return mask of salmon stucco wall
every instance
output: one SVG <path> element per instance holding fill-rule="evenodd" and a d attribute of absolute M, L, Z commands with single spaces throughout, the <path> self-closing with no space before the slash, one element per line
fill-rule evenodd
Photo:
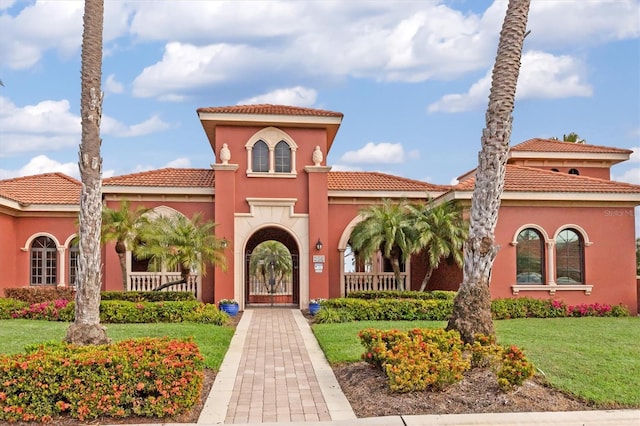
<path fill-rule="evenodd" d="M 635 267 L 634 208 L 609 206 L 589 207 L 514 206 L 507 203 L 501 207 L 496 233 L 496 242 L 501 246 L 492 270 L 491 294 L 493 298 L 515 297 L 511 286 L 516 284 L 516 247 L 512 243 L 516 237 L 516 232 L 523 227 L 534 225 L 546 233 L 547 242 L 551 242 L 562 229 L 573 228 L 580 232 L 585 240 L 584 257 L 584 275 L 587 285 L 593 285 L 591 295 L 579 290 L 563 291 L 562 283 L 557 285 L 557 291 L 552 296 L 546 286 L 541 286 L 541 291 L 520 291 L 517 297 L 533 297 L 547 299 L 560 299 L 569 304 L 588 303 L 604 303 L 612 305 L 622 304 L 630 308 L 633 314 L 637 313 L 637 297 Z M 552 252 L 554 266 L 556 252 Z M 546 268 L 550 267 L 545 255 Z M 545 253 L 549 250 L 549 245 L 545 245 Z"/>
<path fill-rule="evenodd" d="M 17 255 L 19 246 L 16 239 L 16 218 L 10 215 L 0 214 L 0 271 L 3 271 L 0 275 L 0 289 L 17 287 L 16 273 L 17 265 Z"/>
<path fill-rule="evenodd" d="M 12 266 L 7 265 L 6 270 L 11 271 L 2 280 L 2 288 L 10 288 L 30 286 L 30 255 L 28 241 L 38 236 L 47 236 L 52 238 L 56 243 L 58 249 L 57 264 L 57 284 L 68 285 L 68 250 L 63 250 L 73 236 L 77 235 L 76 213 L 65 213 L 54 216 L 38 217 L 31 216 L 27 217 L 17 217 L 7 221 L 5 216 L 1 216 L 0 226 L 2 226 L 3 252 L 5 251 L 4 238 L 12 238 L 13 253 L 9 253 L 6 260 L 2 258 L 2 262 L 12 262 Z M 10 224 L 13 229 L 8 229 Z"/>

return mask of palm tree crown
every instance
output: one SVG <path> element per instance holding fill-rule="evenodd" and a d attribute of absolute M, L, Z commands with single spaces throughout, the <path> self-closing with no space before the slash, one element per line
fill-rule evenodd
<path fill-rule="evenodd" d="M 226 269 L 226 258 L 224 252 L 227 244 L 226 240 L 217 237 L 213 232 L 216 224 L 210 221 L 204 222 L 200 213 L 195 213 L 191 220 L 182 215 L 170 216 L 160 216 L 142 227 L 140 235 L 141 243 L 134 249 L 137 257 L 150 260 L 149 265 L 152 270 L 160 270 L 163 264 L 170 269 L 180 269 L 182 276 L 181 282 L 185 282 L 192 271 L 205 276 L 207 263 Z"/>

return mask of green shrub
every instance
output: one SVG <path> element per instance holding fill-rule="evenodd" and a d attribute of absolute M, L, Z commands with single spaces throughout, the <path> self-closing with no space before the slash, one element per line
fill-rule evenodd
<path fill-rule="evenodd" d="M 222 312 L 213 304 L 204 304 L 198 301 L 134 302 L 115 300 L 100 301 L 100 323 L 160 323 L 193 322 L 220 325 L 228 324 L 230 318 L 226 313 Z M 70 302 L 66 307 L 58 311 L 58 316 L 47 319 L 73 322 L 75 315 L 75 302 Z"/>
<path fill-rule="evenodd" d="M 0 319 L 11 319 L 17 317 L 17 313 L 29 307 L 28 303 L 20 300 L 9 298 L 0 298 Z"/>
<path fill-rule="evenodd" d="M 452 300 L 440 299 L 372 299 L 348 298 L 337 298 L 323 301 L 321 312 L 329 308 L 339 311 L 332 319 L 343 318 L 343 322 L 347 321 L 386 320 L 447 320 L 452 313 L 453 305 Z M 316 316 L 316 322 L 322 322 L 324 317 L 318 317 L 319 312 Z"/>
<path fill-rule="evenodd" d="M 223 326 L 230 323 L 230 316 L 224 312 L 220 311 L 215 304 L 200 304 L 196 309 L 186 314 L 183 320 L 189 322 L 210 324 Z"/>
<path fill-rule="evenodd" d="M 101 300 L 120 300 L 134 302 L 140 302 L 144 301 L 149 302 L 176 301 L 192 301 L 197 300 L 192 292 L 178 291 L 129 291 L 125 292 L 121 291 L 106 291 L 101 293 Z"/>
<path fill-rule="evenodd" d="M 370 300 L 375 299 L 414 299 L 429 300 L 433 299 L 442 300 L 448 300 L 453 301 L 457 292 L 453 291 L 439 291 L 422 292 L 418 291 L 358 291 L 350 293 L 345 297 L 349 298 L 353 298 Z"/>
<path fill-rule="evenodd" d="M 0 355 L 0 381 L 3 385 L 0 395 L 0 420 L 11 422 L 22 421 L 49 421 L 66 414 L 83 421 L 103 416 L 122 417 L 134 415 L 160 418 L 183 413 L 192 407 L 197 400 L 202 389 L 204 362 L 196 344 L 190 340 L 152 339 L 151 338 L 123 341 L 110 345 L 78 347 L 62 343 L 50 343 L 31 348 L 26 353 L 14 355 Z"/>
<path fill-rule="evenodd" d="M 348 309 L 336 309 L 328 307 L 322 307 L 314 317 L 314 322 L 322 324 L 327 324 L 340 323 L 354 321 L 353 315 L 351 313 Z"/>

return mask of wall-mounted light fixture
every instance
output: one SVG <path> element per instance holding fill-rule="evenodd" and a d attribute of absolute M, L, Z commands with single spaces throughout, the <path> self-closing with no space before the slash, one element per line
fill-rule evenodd
<path fill-rule="evenodd" d="M 319 237 L 318 239 L 315 246 L 316 248 L 316 250 L 320 251 L 322 249 L 323 245 L 323 244 L 320 239 Z"/>
<path fill-rule="evenodd" d="M 225 238 L 223 238 L 221 244 L 222 248 L 225 249 L 228 247 L 228 240 Z"/>

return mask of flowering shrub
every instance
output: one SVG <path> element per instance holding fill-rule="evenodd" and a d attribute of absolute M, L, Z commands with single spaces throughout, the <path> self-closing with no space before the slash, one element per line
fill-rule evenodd
<path fill-rule="evenodd" d="M 562 301 L 556 300 L 544 300 L 525 297 L 521 298 L 497 299 L 492 301 L 492 315 L 494 319 L 533 318 L 567 317 L 600 316 L 628 316 L 629 312 L 627 308 L 622 305 L 613 306 L 596 302 L 591 304 L 583 304 L 571 306 Z"/>
<path fill-rule="evenodd" d="M 221 299 L 219 303 L 221 305 L 236 305 L 239 303 L 234 299 Z"/>
<path fill-rule="evenodd" d="M 526 358 L 521 350 L 515 346 L 503 347 L 496 344 L 495 337 L 491 336 L 477 335 L 473 345 L 464 345 L 457 331 L 446 331 L 442 329 L 414 329 L 407 332 L 392 330 L 365 329 L 359 332 L 359 337 L 365 349 L 361 359 L 386 373 L 389 380 L 389 386 L 392 391 L 401 392 L 420 391 L 428 388 L 439 390 L 462 379 L 464 372 L 473 367 L 491 367 L 496 372 L 498 384 L 504 391 L 520 385 L 534 375 L 534 367 Z"/>
<path fill-rule="evenodd" d="M 0 298 L 0 319 L 10 319 L 15 318 L 14 315 L 17 312 L 21 311 L 29 306 L 26 302 L 14 299 L 6 298 Z"/>
<path fill-rule="evenodd" d="M 321 298 L 313 298 L 315 299 L 310 299 L 309 303 L 312 304 L 319 304 L 326 300 L 327 299 Z"/>
<path fill-rule="evenodd" d="M 385 331 L 369 329 L 359 332 L 360 339 L 367 349 L 362 358 L 385 372 L 389 380 L 390 390 L 397 392 L 405 392 L 423 390 L 429 388 L 439 390 L 454 382 L 461 380 L 463 374 L 470 366 L 469 361 L 463 358 L 464 345 L 456 331 L 445 331 L 441 329 L 413 329 L 406 333 L 395 330 Z"/>
<path fill-rule="evenodd" d="M 120 417 L 135 415 L 151 417 L 167 417 L 187 411 L 197 400 L 202 389 L 204 361 L 195 343 L 191 340 L 179 340 L 147 338 L 123 341 L 110 345 L 78 347 L 60 342 L 32 347 L 25 353 L 14 355 L 0 355 L 0 420 L 11 422 L 20 421 L 50 421 L 65 414 L 83 421 L 103 416 Z"/>
<path fill-rule="evenodd" d="M 64 299 L 60 299 L 50 302 L 44 302 L 31 304 L 28 308 L 23 308 L 12 313 L 12 318 L 20 318 L 40 320 L 58 320 L 60 317 L 60 312 L 68 305 L 69 301 Z"/>

